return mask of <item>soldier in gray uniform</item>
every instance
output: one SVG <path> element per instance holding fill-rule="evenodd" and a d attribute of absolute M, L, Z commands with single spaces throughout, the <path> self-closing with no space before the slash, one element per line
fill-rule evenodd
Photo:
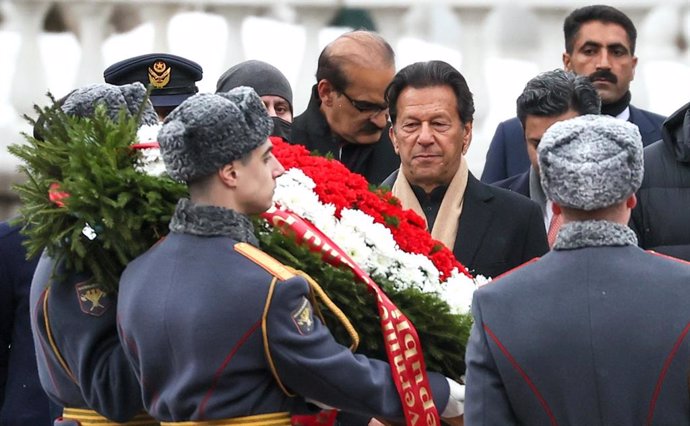
<path fill-rule="evenodd" d="M 249 215 L 262 213 L 270 207 L 276 179 L 285 170 L 272 153 L 269 137 L 272 122 L 257 93 L 243 86 L 220 94 L 198 94 L 188 99 L 167 117 L 159 134 L 162 155 L 170 176 L 188 184 L 191 199 L 180 199 L 170 224 L 171 233 L 161 242 L 130 263 L 121 277 L 118 305 L 119 335 L 141 384 L 146 411 L 166 425 L 254 424 L 290 425 L 290 414 L 308 398 L 318 403 L 356 413 L 400 420 L 404 414 L 388 363 L 354 354 L 334 340 L 328 329 L 313 314 L 307 281 L 258 249 Z M 436 373 L 428 373 L 434 400 L 442 417 L 457 418 L 462 413 L 461 386 Z"/>
<path fill-rule="evenodd" d="M 643 175 L 642 141 L 636 125 L 607 116 L 586 115 L 553 124 L 545 133 L 538 148 L 541 184 L 547 197 L 554 202 L 554 212 L 563 214 L 564 221 L 552 250 L 539 260 L 529 263 L 475 291 L 472 309 L 475 320 L 467 350 L 467 380 L 466 423 L 473 426 L 508 425 L 690 425 L 690 399 L 687 380 L 690 345 L 687 334 L 690 329 L 690 266 L 683 261 L 639 249 L 634 232 L 627 225 Z"/>
<path fill-rule="evenodd" d="M 30 299 L 31 326 L 35 344 L 39 376 L 42 387 L 51 399 L 65 408 L 62 418 L 56 421 L 55 425 L 107 425 L 114 424 L 110 419 L 127 424 L 140 426 L 157 424 L 143 412 L 140 389 L 120 344 L 116 328 L 116 295 L 104 291 L 89 280 L 89 276 L 66 270 L 62 264 L 44 254 L 38 263 L 31 286 Z M 138 113 L 147 92 L 141 83 L 120 86 L 97 84 L 77 89 L 64 99 L 62 109 L 68 115 L 87 117 L 93 115 L 96 105 L 104 104 L 111 118 L 116 120 L 121 108 L 133 115 Z M 141 117 L 141 124 L 155 124 L 158 116 L 148 102 Z"/>

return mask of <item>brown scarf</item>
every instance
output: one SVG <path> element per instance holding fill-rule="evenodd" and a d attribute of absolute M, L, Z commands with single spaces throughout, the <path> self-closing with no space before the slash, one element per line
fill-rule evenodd
<path fill-rule="evenodd" d="M 468 179 L 468 167 L 465 159 L 463 155 L 458 169 L 450 183 L 441 203 L 431 234 L 433 238 L 442 242 L 448 249 L 453 250 L 464 199 L 464 195 Z M 410 209 L 426 220 L 423 210 L 409 183 L 400 169 L 392 189 L 392 193 L 401 201 L 403 207 Z"/>

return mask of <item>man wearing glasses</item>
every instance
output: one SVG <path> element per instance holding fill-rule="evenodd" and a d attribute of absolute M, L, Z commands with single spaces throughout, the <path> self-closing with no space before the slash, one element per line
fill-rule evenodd
<path fill-rule="evenodd" d="M 398 167 L 400 160 L 394 151 L 388 135 L 388 106 L 384 99 L 384 91 L 395 74 L 395 57 L 391 46 L 376 33 L 359 30 L 344 34 L 326 46 L 320 55 L 316 73 L 317 84 L 313 86 L 310 102 L 305 112 L 295 118 L 292 130 L 292 142 L 304 145 L 311 151 L 317 151 L 323 155 L 330 154 L 343 163 L 352 171 L 361 174 L 372 184 L 379 184 Z"/>

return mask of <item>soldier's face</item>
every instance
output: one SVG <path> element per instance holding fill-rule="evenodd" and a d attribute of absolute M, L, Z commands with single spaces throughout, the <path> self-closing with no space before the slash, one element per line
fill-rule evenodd
<path fill-rule="evenodd" d="M 268 138 L 265 143 L 253 150 L 245 160 L 236 160 L 233 164 L 237 182 L 236 210 L 247 215 L 263 213 L 271 207 L 273 195 L 276 184 L 275 179 L 285 171 L 283 167 L 272 152 L 273 146 Z"/>
<path fill-rule="evenodd" d="M 624 28 L 618 24 L 599 21 L 591 21 L 582 25 L 575 38 L 572 53 L 563 53 L 564 68 L 579 75 L 589 76 L 603 103 L 608 104 L 618 101 L 629 89 L 630 84 L 634 77 L 637 59 L 632 53 L 628 36 Z"/>

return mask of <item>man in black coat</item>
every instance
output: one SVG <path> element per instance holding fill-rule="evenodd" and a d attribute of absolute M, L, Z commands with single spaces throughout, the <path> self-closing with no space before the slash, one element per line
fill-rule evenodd
<path fill-rule="evenodd" d="M 170 177 L 188 184 L 190 197 L 180 200 L 172 217 L 168 236 L 129 264 L 121 277 L 118 299 L 119 332 L 129 359 L 140 380 L 144 405 L 153 417 L 170 425 L 290 425 L 290 414 L 304 407 L 305 399 L 370 417 L 377 416 L 401 420 L 404 411 L 389 364 L 359 355 L 337 343 L 313 310 L 308 281 L 259 249 L 250 216 L 270 209 L 276 180 L 285 170 L 273 154 L 269 134 L 273 125 L 258 95 L 249 87 L 239 87 L 223 93 L 195 95 L 184 102 L 167 118 L 159 134 L 161 153 Z M 457 418 L 461 414 L 460 385 L 437 374 L 429 373 L 431 393 L 442 417 Z"/>
<path fill-rule="evenodd" d="M 472 273 L 492 277 L 499 275 L 533 258 L 544 254 L 548 249 L 541 211 L 538 205 L 529 199 L 506 190 L 481 183 L 469 172 L 464 156 L 471 142 L 474 107 L 471 93 L 463 76 L 449 64 L 441 61 L 416 63 L 404 68 L 395 76 L 386 93 L 390 107 L 392 124 L 390 136 L 401 159 L 400 169 L 387 178 L 383 184 L 392 188 L 393 194 L 401 200 L 403 207 L 414 210 L 425 219 L 433 237 L 445 244 Z"/>
<path fill-rule="evenodd" d="M 3 221 L 0 225 L 0 424 L 4 426 L 16 426 L 27 425 L 48 426 L 52 424 L 48 398 L 40 384 L 37 370 L 36 359 L 29 318 L 29 294 L 32 277 L 39 257 L 27 260 L 23 242 L 26 238 L 19 233 L 21 227 Z M 56 406 L 55 415 L 59 413 Z"/>
<path fill-rule="evenodd" d="M 603 115 L 586 115 L 555 123 L 546 133 L 539 147 L 539 163 L 544 191 L 565 218 L 553 251 L 475 291 L 472 307 L 474 322 L 467 348 L 466 424 L 474 426 L 619 425 L 690 425 L 690 401 L 687 379 L 690 342 L 686 336 L 690 328 L 690 265 L 679 260 L 641 250 L 636 244 L 635 234 L 627 225 L 643 173 L 642 145 L 638 129 L 632 124 Z"/>
<path fill-rule="evenodd" d="M 650 144 L 661 138 L 660 127 L 665 117 L 636 107 L 630 104 L 631 98 L 629 87 L 633 79 L 637 61 L 635 50 L 637 32 L 635 26 L 628 16 L 613 7 L 601 5 L 578 8 L 568 16 L 564 23 L 565 49 L 563 56 L 564 69 L 590 78 L 603 102 L 601 113 L 631 122 L 638 126 L 644 146 Z M 487 183 L 499 181 L 520 173 L 528 169 L 530 162 L 524 146 L 524 132 L 519 120 L 515 117 L 499 124 L 489 148 L 481 180 Z"/>
<path fill-rule="evenodd" d="M 638 193 L 638 204 L 633 211 L 630 224 L 637 234 L 640 247 L 648 249 L 690 261 L 690 226 L 688 226 L 688 217 L 690 210 L 690 102 L 672 114 L 664 123 L 662 129 L 663 139 L 645 148 L 644 152 L 645 172 L 643 181 Z"/>
<path fill-rule="evenodd" d="M 530 80 L 517 100 L 517 113 L 525 134 L 526 149 L 531 165 L 527 171 L 492 184 L 499 187 L 508 189 L 526 196 L 538 203 L 542 210 L 549 243 L 552 246 L 560 224 L 558 216 L 553 214 L 551 201 L 547 200 L 541 185 L 537 157 L 537 148 L 545 131 L 554 123 L 580 115 L 589 114 L 599 114 L 601 102 L 595 89 L 588 78 L 558 69 L 542 73 Z"/>
<path fill-rule="evenodd" d="M 325 48 L 320 55 L 316 74 L 317 84 L 313 86 L 310 100 L 306 111 L 294 119 L 291 142 L 302 145 L 323 155 L 329 154 L 344 164 L 349 170 L 362 175 L 372 184 L 378 184 L 398 166 L 400 160 L 394 151 L 386 129 L 388 122 L 388 106 L 384 99 L 384 92 L 395 73 L 394 53 L 390 45 L 376 33 L 365 31 L 353 31 L 339 37 Z"/>

